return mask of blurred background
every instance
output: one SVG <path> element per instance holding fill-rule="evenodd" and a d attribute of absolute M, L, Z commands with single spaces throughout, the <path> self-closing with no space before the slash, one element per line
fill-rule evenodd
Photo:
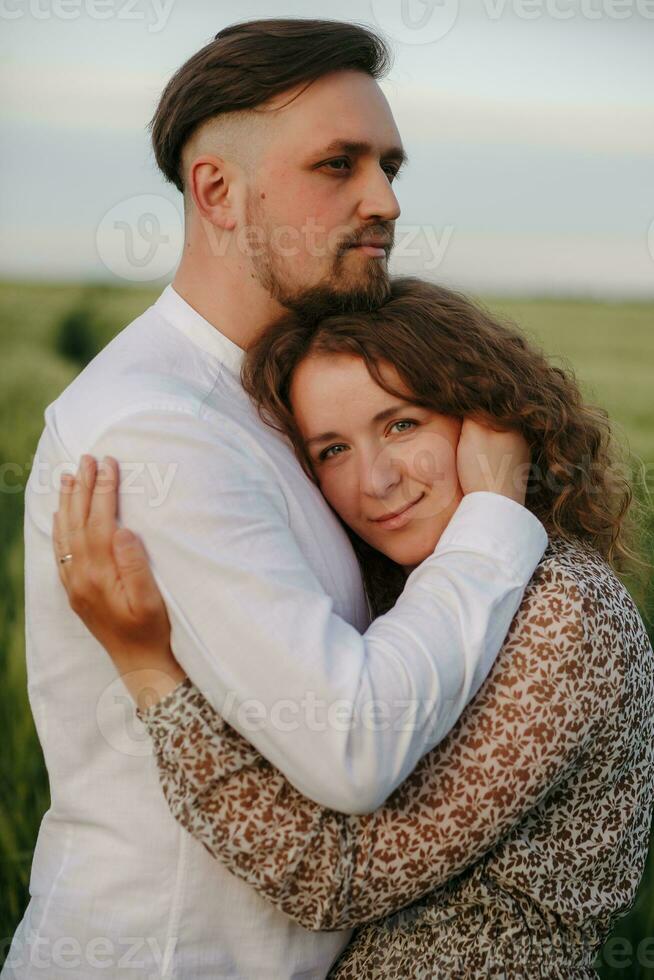
<path fill-rule="evenodd" d="M 628 447 L 644 494 L 654 481 L 654 0 L 331 0 L 328 9 L 316 0 L 223 0 L 1 0 L 0 15 L 3 150 L 0 164 L 0 709 L 0 963 L 26 904 L 32 851 L 42 814 L 49 804 L 47 777 L 27 700 L 24 654 L 22 575 L 22 495 L 47 406 L 111 337 L 148 306 L 172 277 L 182 244 L 182 197 L 159 177 L 150 150 L 147 125 L 163 85 L 182 62 L 230 22 L 258 17 L 323 16 L 369 24 L 384 32 L 396 51 L 392 76 L 383 83 L 409 154 L 410 164 L 396 186 L 403 212 L 398 224 L 393 271 L 420 275 L 470 292 L 513 318 L 555 358 L 574 367 L 588 397 L 608 410 Z M 654 978 L 654 865 L 652 854 L 633 910 L 619 922 L 596 963 L 602 978 Z M 637 596 L 651 634 L 654 605 L 651 590 Z"/>

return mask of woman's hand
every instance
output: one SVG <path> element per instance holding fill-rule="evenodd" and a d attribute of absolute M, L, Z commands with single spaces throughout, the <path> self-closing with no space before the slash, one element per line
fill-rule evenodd
<path fill-rule="evenodd" d="M 457 454 L 457 469 L 462 490 L 465 495 L 477 491 L 488 491 L 506 496 L 521 504 L 525 504 L 531 457 L 530 449 L 524 437 L 518 432 L 496 430 L 469 419 L 464 419 Z"/>
<path fill-rule="evenodd" d="M 99 468 L 93 456 L 83 456 L 75 478 L 67 474 L 62 477 L 58 511 L 54 514 L 53 531 L 54 551 L 60 578 L 66 590 L 71 607 L 110 655 L 130 692 L 141 708 L 153 703 L 175 688 L 187 676 L 174 658 L 170 645 L 170 626 L 164 602 L 151 571 L 145 549 L 137 536 L 117 526 L 119 470 L 116 460 L 107 457 Z M 59 560 L 65 556 L 73 556 L 63 563 Z"/>

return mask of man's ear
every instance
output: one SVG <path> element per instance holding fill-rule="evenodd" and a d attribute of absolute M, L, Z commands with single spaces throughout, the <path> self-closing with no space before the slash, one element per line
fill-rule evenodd
<path fill-rule="evenodd" d="M 233 230 L 237 225 L 236 201 L 232 181 L 235 175 L 233 169 L 220 157 L 205 155 L 194 160 L 189 170 L 188 185 L 195 205 L 201 218 L 224 230 Z"/>

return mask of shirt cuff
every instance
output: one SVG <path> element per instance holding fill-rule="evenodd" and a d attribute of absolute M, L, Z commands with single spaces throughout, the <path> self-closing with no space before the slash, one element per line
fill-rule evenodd
<path fill-rule="evenodd" d="M 480 491 L 466 495 L 443 533 L 434 552 L 435 556 L 461 550 L 487 554 L 499 562 L 509 564 L 525 583 L 531 578 L 548 545 L 547 532 L 539 519 L 525 507 L 505 496 L 490 492 Z"/>

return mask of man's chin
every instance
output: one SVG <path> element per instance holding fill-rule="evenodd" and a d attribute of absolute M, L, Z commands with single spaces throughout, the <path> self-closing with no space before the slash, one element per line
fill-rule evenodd
<path fill-rule="evenodd" d="M 344 276 L 338 282 L 324 283 L 297 293 L 295 296 L 287 298 L 285 305 L 299 316 L 314 318 L 342 313 L 368 312 L 376 309 L 386 301 L 390 294 L 390 280 L 386 271 L 378 267 L 378 274 L 363 281 L 348 283 Z"/>

